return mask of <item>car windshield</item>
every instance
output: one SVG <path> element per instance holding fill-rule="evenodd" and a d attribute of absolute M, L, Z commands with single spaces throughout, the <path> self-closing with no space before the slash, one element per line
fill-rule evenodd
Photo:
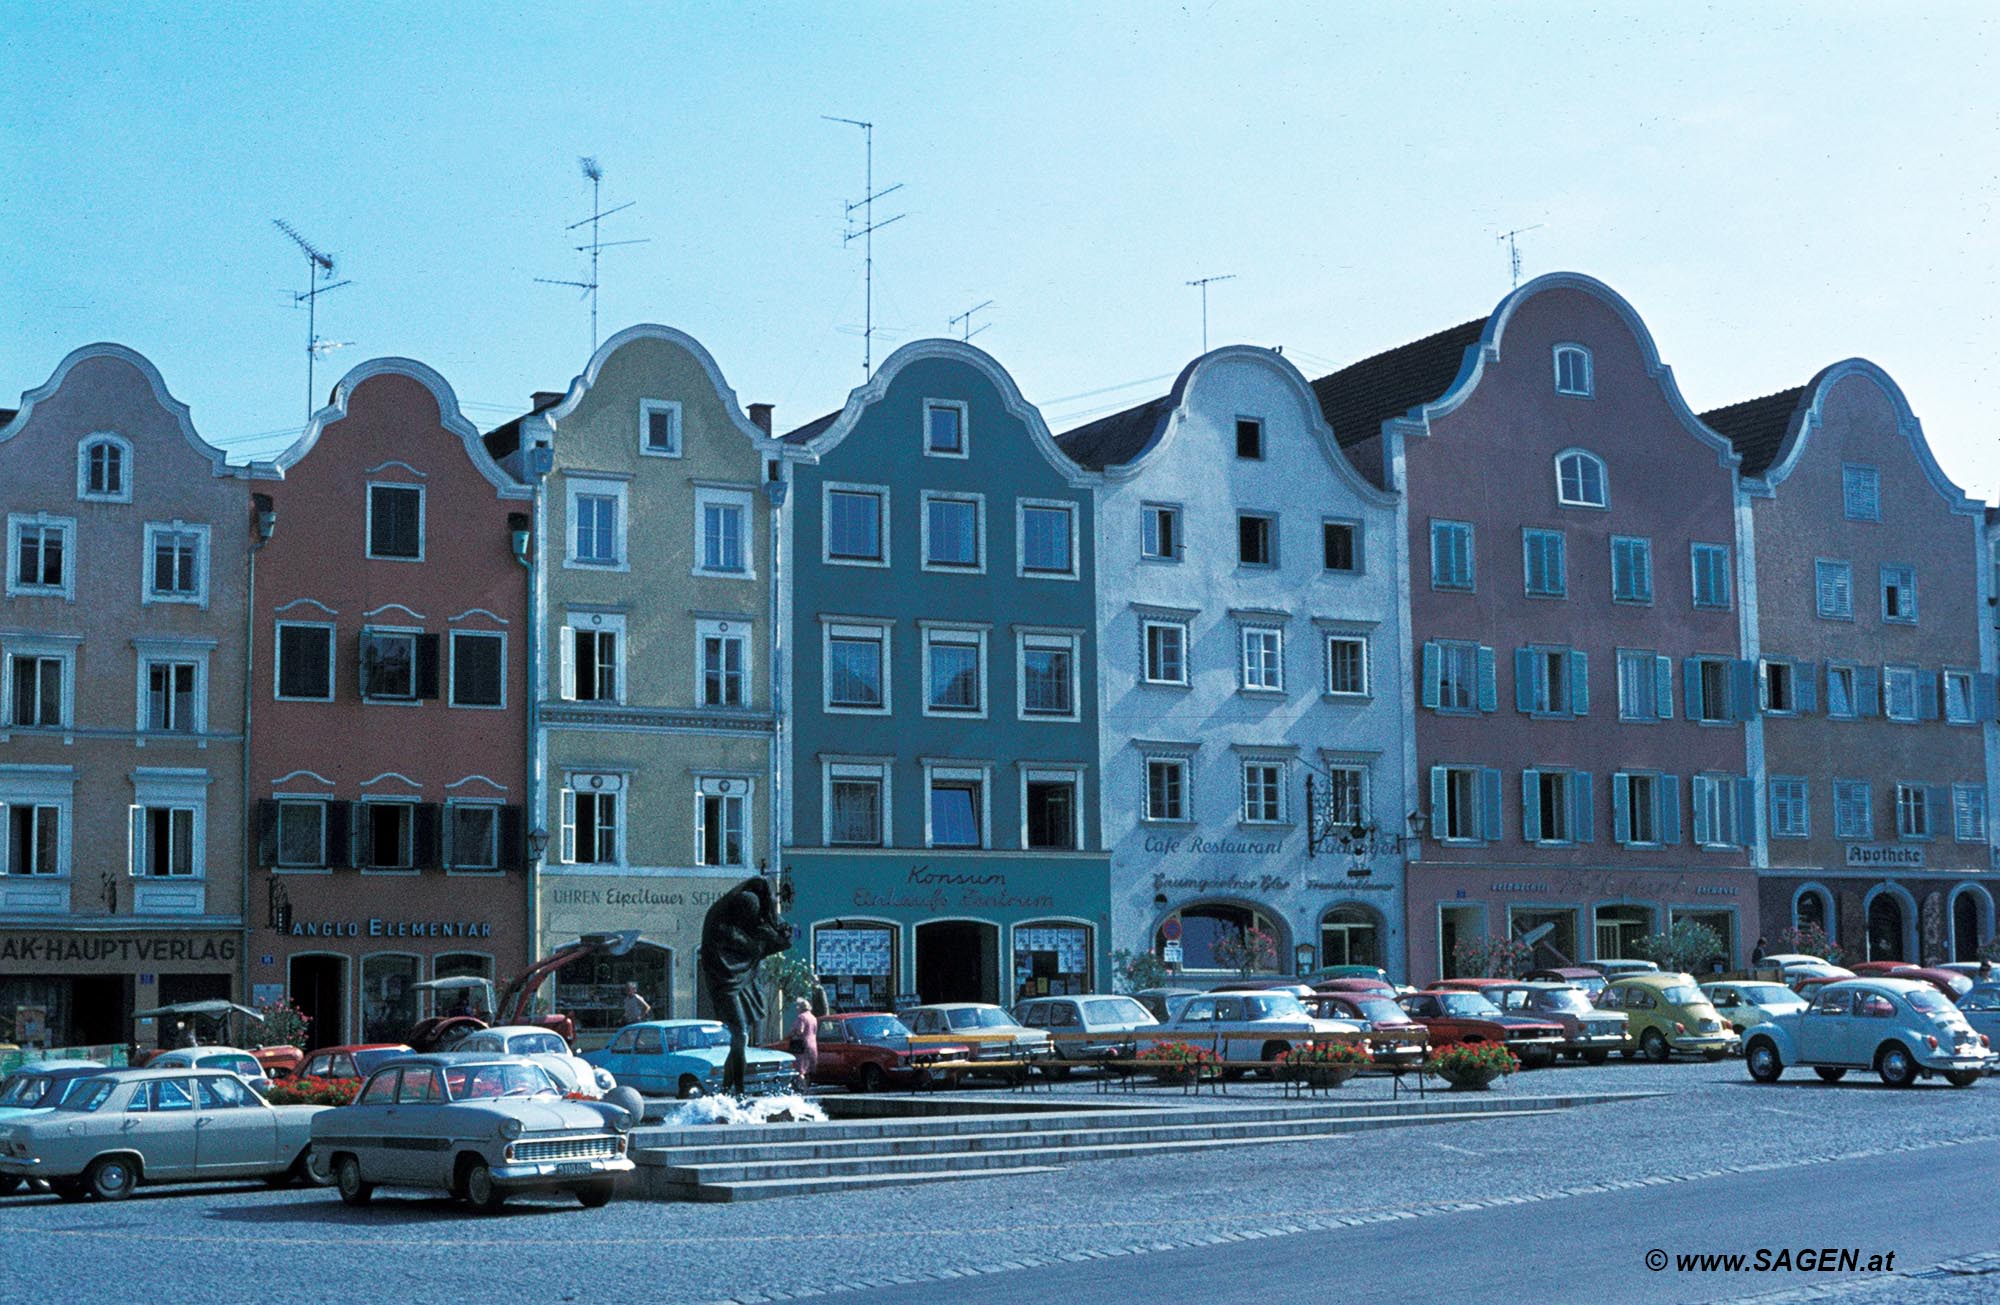
<path fill-rule="evenodd" d="M 948 1024 L 951 1029 L 1005 1028 L 1013 1023 L 1010 1016 L 998 1007 L 982 1007 L 953 1008 L 946 1012 Z"/>
<path fill-rule="evenodd" d="M 1492 1017 L 1501 1013 L 1493 1003 L 1481 994 L 1468 992 L 1444 992 L 1436 994 L 1440 1009 L 1447 1015 L 1461 1017 Z"/>
<path fill-rule="evenodd" d="M 1934 988 L 1924 987 L 1910 990 L 1904 996 L 1909 1005 L 1920 1013 L 1929 1014 L 1938 1014 L 1956 1009 L 1948 998 Z"/>
<path fill-rule="evenodd" d="M 4 1085 L 0 1085 L 0 1107 L 31 1107 L 38 1104 L 52 1081 L 47 1075 L 16 1074 L 5 1081 Z"/>
<path fill-rule="evenodd" d="M 241 1077 L 259 1077 L 262 1073 L 261 1067 L 252 1057 L 245 1055 L 226 1055 L 204 1056 L 195 1063 L 202 1068 L 227 1070 Z"/>
<path fill-rule="evenodd" d="M 1150 1013 L 1131 998 L 1120 998 L 1091 999 L 1081 1004 L 1087 1019 L 1094 1024 L 1116 1023 L 1121 1022 L 1147 1024 L 1154 1022 Z"/>
<path fill-rule="evenodd" d="M 896 1017 L 888 1015 L 872 1015 L 842 1021 L 842 1026 L 852 1040 L 869 1044 L 894 1046 L 906 1043 L 911 1031 Z"/>
<path fill-rule="evenodd" d="M 675 1049 L 698 1049 L 714 1047 L 727 1047 L 730 1042 L 730 1034 L 725 1026 L 718 1024 L 705 1024 L 682 1029 L 675 1038 Z"/>
<path fill-rule="evenodd" d="M 1959 1006 L 1961 1010 L 1981 1011 L 2000 1011 L 2000 985 L 1975 986 L 1960 999 Z"/>
<path fill-rule="evenodd" d="M 1304 1019 L 1309 1018 L 1300 1000 L 1295 996 L 1288 994 L 1271 994 L 1245 997 L 1244 1002 L 1247 1019 Z"/>
<path fill-rule="evenodd" d="M 109 1099 L 116 1084 L 110 1080 L 98 1079 L 86 1079 L 77 1087 L 68 1093 L 65 1098 L 56 1108 L 64 1111 L 95 1112 Z"/>
<path fill-rule="evenodd" d="M 446 1067 L 445 1076 L 450 1099 L 456 1101 L 553 1094 L 559 1091 L 540 1067 L 529 1064 L 496 1063 L 467 1066 Z"/>
<path fill-rule="evenodd" d="M 1661 990 L 1661 1000 L 1668 1004 L 1678 1006 L 1687 1006 L 1706 1000 L 1699 988 L 1691 984 L 1670 986 Z"/>
<path fill-rule="evenodd" d="M 1737 991 L 1741 1001 L 1771 1010 L 1778 1011 L 1802 1009 L 1806 1004 L 1804 1000 L 1784 986 L 1776 984 L 1745 984 L 1738 987 Z"/>
<path fill-rule="evenodd" d="M 1578 989 L 1543 990 L 1534 1001 L 1535 1009 L 1566 1013 L 1578 1014 L 1587 1013 L 1593 1009 L 1585 993 Z"/>
<path fill-rule="evenodd" d="M 554 1055 L 567 1055 L 568 1048 L 561 1038 L 552 1032 L 519 1035 L 508 1039 L 506 1049 L 510 1054 L 525 1055 L 547 1054 Z"/>
<path fill-rule="evenodd" d="M 1377 997 L 1356 998 L 1352 1003 L 1363 1018 L 1375 1023 L 1385 1024 L 1410 1023 L 1408 1016 L 1397 1003 L 1387 998 Z"/>

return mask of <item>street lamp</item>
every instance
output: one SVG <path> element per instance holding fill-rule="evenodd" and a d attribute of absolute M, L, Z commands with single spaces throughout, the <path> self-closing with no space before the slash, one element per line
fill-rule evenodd
<path fill-rule="evenodd" d="M 526 844 L 530 862 L 540 862 L 546 853 L 551 838 L 544 828 L 537 827 L 530 830 L 526 836 Z"/>

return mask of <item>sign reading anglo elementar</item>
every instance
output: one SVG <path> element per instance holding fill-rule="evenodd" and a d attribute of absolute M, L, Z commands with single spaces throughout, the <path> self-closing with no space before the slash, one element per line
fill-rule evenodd
<path fill-rule="evenodd" d="M 1851 868 L 1921 869 L 1925 866 L 1924 849 L 1918 845 L 1847 844 L 1845 848 L 1845 865 Z"/>

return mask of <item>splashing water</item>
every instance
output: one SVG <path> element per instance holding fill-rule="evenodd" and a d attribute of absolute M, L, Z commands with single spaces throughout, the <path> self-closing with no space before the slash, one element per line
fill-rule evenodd
<path fill-rule="evenodd" d="M 714 1124 L 743 1125 L 794 1122 L 825 1122 L 828 1117 L 818 1105 L 797 1094 L 743 1098 L 716 1095 L 679 1102 L 668 1111 L 661 1122 L 666 1128 Z"/>

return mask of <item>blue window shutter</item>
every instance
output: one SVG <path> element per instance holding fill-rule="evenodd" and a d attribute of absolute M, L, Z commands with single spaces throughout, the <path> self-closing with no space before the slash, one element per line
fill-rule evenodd
<path fill-rule="evenodd" d="M 1450 546 L 1449 533 L 1441 524 L 1433 522 L 1431 528 L 1431 582 L 1434 588 L 1442 585 L 1446 576 L 1446 553 Z"/>
<path fill-rule="evenodd" d="M 1681 811 L 1679 799 L 1680 788 L 1678 776 L 1662 775 L 1657 780 L 1656 789 L 1658 809 L 1656 813 L 1656 825 L 1662 845 L 1678 845 L 1681 841 Z"/>
<path fill-rule="evenodd" d="M 1629 805 L 1629 775 L 1625 772 L 1615 772 L 1613 776 L 1612 799 L 1613 815 L 1612 840 L 1621 845 L 1631 842 L 1631 823 Z"/>
<path fill-rule="evenodd" d="M 1918 719 L 1922 721 L 1934 721 L 1940 719 L 1940 681 L 1938 672 L 1919 672 L 1917 677 L 1918 693 Z"/>
<path fill-rule="evenodd" d="M 1569 653 L 1571 709 L 1575 716 L 1587 716 L 1589 709 L 1588 660 L 1584 651 L 1574 650 Z"/>
<path fill-rule="evenodd" d="M 1855 669 L 1855 714 L 1860 717 L 1876 717 L 1882 715 L 1881 696 L 1882 672 L 1879 666 L 1861 665 Z"/>
<path fill-rule="evenodd" d="M 1700 658 L 1686 658 L 1683 663 L 1683 697 L 1686 719 L 1691 721 L 1700 719 L 1703 714 L 1704 702 Z"/>
<path fill-rule="evenodd" d="M 1430 815 L 1430 829 L 1433 837 L 1442 840 L 1448 833 L 1449 785 L 1448 769 L 1443 766 L 1433 766 L 1430 771 L 1431 810 Z"/>
<path fill-rule="evenodd" d="M 1715 780 L 1702 776 L 1693 776 L 1690 788 L 1693 806 L 1693 839 L 1698 846 L 1704 846 L 1711 842 L 1710 814 L 1704 797 L 1714 784 Z"/>
<path fill-rule="evenodd" d="M 1442 668 L 1441 664 L 1442 658 L 1440 646 L 1434 641 L 1427 641 L 1422 648 L 1422 678 L 1421 697 L 1422 705 L 1433 709 L 1439 706 Z"/>
<path fill-rule="evenodd" d="M 1923 791 L 1926 809 L 1926 826 L 1929 838 L 1936 839 L 1950 838 L 1954 831 L 1952 826 L 1953 810 L 1949 787 L 1937 785 L 1927 785 Z"/>
<path fill-rule="evenodd" d="M 1478 669 L 1478 706 L 1480 711 L 1489 713 L 1495 711 L 1497 706 L 1497 693 L 1494 648 L 1482 645 L 1478 649 L 1477 661 Z"/>
<path fill-rule="evenodd" d="M 1594 843 L 1594 822 L 1593 777 L 1590 771 L 1575 771 L 1571 773 L 1570 786 L 1572 837 L 1576 843 Z"/>
<path fill-rule="evenodd" d="M 1484 840 L 1490 842 L 1497 841 L 1502 837 L 1503 825 L 1501 808 L 1502 796 L 1501 771 L 1491 768 L 1482 768 L 1480 772 L 1481 793 L 1480 800 L 1481 835 Z"/>
<path fill-rule="evenodd" d="M 1524 714 L 1532 712 L 1534 708 L 1533 692 L 1534 654 L 1529 648 L 1519 648 L 1514 651 L 1514 670 L 1517 710 Z"/>
<path fill-rule="evenodd" d="M 1809 714 L 1818 712 L 1818 685 L 1821 668 L 1819 663 L 1809 661 L 1793 662 L 1793 678 L 1796 711 L 1800 714 Z"/>
<path fill-rule="evenodd" d="M 1974 677 L 1974 691 L 1973 712 L 1975 721 L 1993 721 L 2000 715 L 2000 704 L 1996 700 L 1996 682 L 1993 674 L 1981 673 Z"/>
<path fill-rule="evenodd" d="M 1758 814 L 1758 805 L 1755 780 L 1749 777 L 1738 777 L 1734 779 L 1735 793 L 1734 815 L 1735 823 L 1734 836 L 1731 841 L 1740 846 L 1748 847 L 1755 842 Z"/>
<path fill-rule="evenodd" d="M 1746 722 L 1758 713 L 1758 665 L 1746 660 L 1738 660 L 1731 663 L 1731 701 L 1728 719 Z"/>
<path fill-rule="evenodd" d="M 1655 659 L 1655 690 L 1654 715 L 1657 719 L 1668 720 L 1673 719 L 1672 674 L 1672 658 L 1659 654 Z"/>
<path fill-rule="evenodd" d="M 1539 806 L 1539 787 L 1540 771 L 1533 769 L 1523 770 L 1521 779 L 1522 811 L 1521 831 L 1523 840 L 1530 843 L 1539 842 L 1542 836 Z"/>

